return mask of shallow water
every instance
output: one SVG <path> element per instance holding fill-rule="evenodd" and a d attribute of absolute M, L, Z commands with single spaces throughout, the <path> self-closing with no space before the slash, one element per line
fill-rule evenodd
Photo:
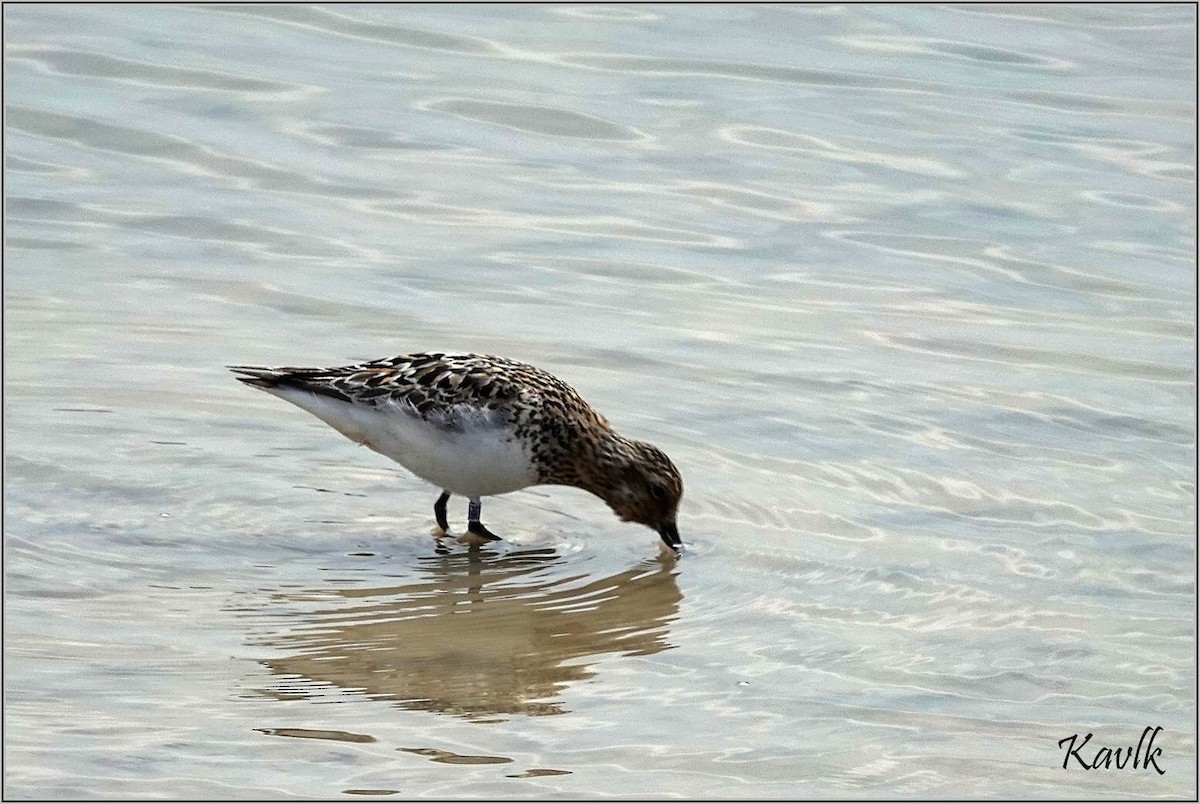
<path fill-rule="evenodd" d="M 1194 9 L 1182 6 L 586 6 L 120 7 L 6 6 L 5 497 L 5 794 L 10 797 L 650 796 L 654 797 L 1193 796 L 1195 781 Z M 600 501 L 572 489 L 535 489 L 488 501 L 486 519 L 507 541 L 477 553 L 431 539 L 433 490 L 286 404 L 233 382 L 224 363 L 333 364 L 423 349 L 488 351 L 538 363 L 575 385 L 623 432 L 661 445 L 685 473 L 682 561 L 665 558 L 654 533 L 617 522 Z M 1062 738 L 1094 731 L 1094 744 L 1127 745 L 1155 725 L 1164 773 L 1063 768 Z"/>

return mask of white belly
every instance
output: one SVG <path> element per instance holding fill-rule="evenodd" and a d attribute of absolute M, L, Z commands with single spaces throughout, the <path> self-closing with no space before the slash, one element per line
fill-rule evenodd
<path fill-rule="evenodd" d="M 469 497 L 507 493 L 535 484 L 538 478 L 526 451 L 495 418 L 484 416 L 467 417 L 462 430 L 449 430 L 419 418 L 405 406 L 387 403 L 374 407 L 352 404 L 297 389 L 277 388 L 270 391 L 317 416 L 347 437 L 394 460 L 419 477 L 447 491 Z"/>

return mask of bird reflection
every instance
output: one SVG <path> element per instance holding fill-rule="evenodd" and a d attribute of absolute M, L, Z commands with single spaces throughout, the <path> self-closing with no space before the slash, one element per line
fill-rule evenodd
<path fill-rule="evenodd" d="M 497 557 L 483 551 L 420 558 L 418 582 L 393 587 L 320 590 L 321 600 L 336 599 L 340 606 L 304 613 L 301 627 L 267 639 L 267 644 L 296 654 L 262 662 L 282 679 L 267 693 L 279 698 L 320 697 L 332 687 L 394 702 L 401 707 L 480 719 L 512 714 L 545 715 L 564 713 L 561 702 L 553 700 L 570 683 L 592 677 L 591 662 L 601 654 L 648 655 L 673 647 L 667 640 L 668 624 L 676 618 L 682 595 L 675 580 L 676 561 L 667 555 L 604 578 L 577 573 L 552 550 L 524 550 Z"/>

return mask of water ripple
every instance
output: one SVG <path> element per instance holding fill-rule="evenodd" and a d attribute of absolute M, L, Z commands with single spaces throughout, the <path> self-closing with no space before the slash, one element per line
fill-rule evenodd
<path fill-rule="evenodd" d="M 648 57 L 619 54 L 561 54 L 555 57 L 555 63 L 576 67 L 651 76 L 708 76 L 738 80 L 778 82 L 811 86 L 847 89 L 941 92 L 945 88 L 933 83 L 890 76 L 838 72 L 805 68 L 679 58 Z"/>
<path fill-rule="evenodd" d="M 497 46 L 485 40 L 473 37 L 435 32 L 393 24 L 370 23 L 323 8 L 292 6 L 207 6 L 201 9 L 204 13 L 219 13 L 268 20 L 348 38 L 414 48 L 478 55 L 495 55 L 501 52 Z"/>
<path fill-rule="evenodd" d="M 349 198 L 394 194 L 380 188 L 351 186 L 327 179 L 278 167 L 267 162 L 226 155 L 181 137 L 21 106 L 9 106 L 6 111 L 6 123 L 11 129 L 39 137 L 66 142 L 86 148 L 101 150 L 176 165 L 185 173 L 217 178 L 243 188 Z"/>
<path fill-rule="evenodd" d="M 30 223 L 53 222 L 85 227 L 109 227 L 150 234 L 243 246 L 266 255 L 305 259 L 343 256 L 379 260 L 379 255 L 346 242 L 260 224 L 223 220 L 197 215 L 166 215 L 136 214 L 92 205 L 77 205 L 36 198 L 12 197 L 8 200 L 9 220 Z M 81 244 L 59 241 L 27 240 L 13 243 L 28 248 L 84 248 Z"/>
<path fill-rule="evenodd" d="M 963 178 L 964 173 L 942 162 L 929 158 L 914 157 L 869 150 L 858 144 L 842 144 L 810 136 L 772 128 L 740 125 L 725 127 L 718 132 L 718 136 L 732 143 L 796 154 L 826 161 L 877 165 L 904 172 L 944 178 Z"/>
<path fill-rule="evenodd" d="M 227 92 L 250 95 L 259 99 L 294 100 L 318 90 L 314 87 L 261 80 L 232 74 L 200 69 L 161 65 L 119 58 L 99 53 L 75 50 L 67 50 L 47 46 L 14 44 L 6 48 L 6 58 L 29 63 L 54 74 L 110 80 L 144 86 L 199 91 Z"/>
<path fill-rule="evenodd" d="M 1049 368 L 1089 374 L 1107 375 L 1124 379 L 1171 384 L 1188 384 L 1194 380 L 1194 371 L 1192 366 L 1162 364 L 1060 350 L 1038 349 L 1013 345 L 941 338 L 866 332 L 867 336 L 889 347 L 940 356 L 1018 366 Z"/>
<path fill-rule="evenodd" d="M 369 202 L 363 205 L 374 212 L 429 223 L 457 226 L 497 227 L 582 236 L 707 246 L 727 249 L 738 248 L 741 244 L 737 239 L 693 230 L 657 226 L 625 217 L 608 215 L 572 216 L 523 214 L 486 208 L 475 208 L 429 201 L 384 202 Z"/>
<path fill-rule="evenodd" d="M 480 121 L 538 134 L 568 138 L 625 141 L 634 141 L 648 139 L 641 132 L 594 117 L 563 109 L 461 98 L 448 98 L 427 103 L 424 108 L 448 113 L 467 119 Z"/>
<path fill-rule="evenodd" d="M 877 35 L 857 35 L 837 38 L 839 43 L 858 49 L 887 54 L 918 54 L 950 59 L 954 61 L 979 62 L 986 64 L 1026 70 L 1030 69 L 1053 72 L 1068 72 L 1076 66 L 1063 59 L 1026 53 L 1010 49 L 982 46 L 974 43 L 913 37 L 901 37 Z"/>

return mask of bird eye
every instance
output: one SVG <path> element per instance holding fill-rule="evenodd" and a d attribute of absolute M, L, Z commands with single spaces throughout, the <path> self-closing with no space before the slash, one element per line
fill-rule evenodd
<path fill-rule="evenodd" d="M 652 483 L 649 487 L 650 494 L 656 501 L 664 503 L 666 502 L 667 496 L 665 489 L 660 485 Z"/>

